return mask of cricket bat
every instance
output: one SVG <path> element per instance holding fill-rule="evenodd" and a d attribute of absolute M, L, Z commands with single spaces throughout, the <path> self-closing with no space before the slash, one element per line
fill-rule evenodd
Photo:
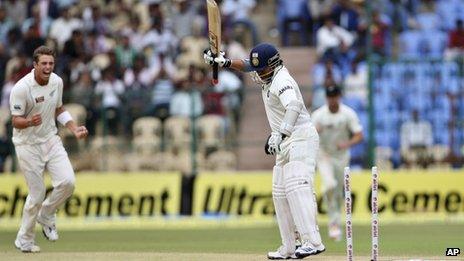
<path fill-rule="evenodd" d="M 208 27 L 209 45 L 213 56 L 217 56 L 220 52 L 221 38 L 221 18 L 219 8 L 217 4 L 214 0 L 207 0 Z M 212 82 L 215 86 L 218 82 L 218 64 L 214 62 L 213 67 L 213 77 Z"/>

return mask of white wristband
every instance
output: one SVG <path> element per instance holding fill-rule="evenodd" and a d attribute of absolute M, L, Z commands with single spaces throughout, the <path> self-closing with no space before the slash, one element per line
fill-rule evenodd
<path fill-rule="evenodd" d="M 73 119 L 69 112 L 67 111 L 65 111 L 63 112 L 57 116 L 57 118 L 58 122 L 62 124 L 64 126 L 70 121 L 74 120 Z"/>

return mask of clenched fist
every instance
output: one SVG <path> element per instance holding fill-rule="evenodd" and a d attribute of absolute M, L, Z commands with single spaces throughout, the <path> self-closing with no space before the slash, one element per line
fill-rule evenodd
<path fill-rule="evenodd" d="M 85 126 L 81 126 L 77 127 L 74 131 L 74 134 L 77 139 L 81 139 L 84 138 L 88 136 L 88 131 Z"/>
<path fill-rule="evenodd" d="M 30 120 L 29 119 L 28 126 L 37 126 L 41 124 L 42 122 L 41 114 L 34 114 Z"/>

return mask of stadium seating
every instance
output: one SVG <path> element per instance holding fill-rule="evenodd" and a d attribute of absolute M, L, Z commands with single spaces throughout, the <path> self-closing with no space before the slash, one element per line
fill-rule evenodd
<path fill-rule="evenodd" d="M 436 5 L 436 9 L 437 13 L 440 18 L 442 29 L 446 30 L 450 30 L 455 28 L 455 21 L 459 18 L 463 19 L 462 18 L 462 12 L 464 9 L 464 3 L 461 2 L 463 1 L 457 0 L 448 0 L 444 1 L 437 1 Z"/>
<path fill-rule="evenodd" d="M 222 117 L 217 115 L 209 114 L 211 115 L 204 115 L 200 117 L 197 121 L 197 125 L 199 141 L 199 150 L 206 154 L 208 150 L 216 150 L 225 146 L 225 134 L 224 121 Z"/>
<path fill-rule="evenodd" d="M 197 165 L 197 169 L 204 169 L 204 161 L 205 161 L 204 157 L 201 153 L 197 153 L 195 157 L 195 163 L 192 160 L 192 154 L 190 151 L 182 150 L 176 153 L 167 153 L 168 157 L 172 158 L 173 165 L 171 165 L 170 170 L 179 171 L 187 175 L 187 174 L 191 174 L 191 170 L 193 169 L 193 164 Z"/>
<path fill-rule="evenodd" d="M 445 145 L 434 145 L 432 149 L 432 156 L 434 160 L 434 162 L 433 167 L 440 168 L 449 168 L 449 163 L 446 163 L 445 161 L 450 151 L 449 148 L 449 146 Z"/>
<path fill-rule="evenodd" d="M 167 151 L 182 150 L 187 150 L 190 148 L 191 140 L 191 132 L 190 119 L 186 117 L 179 116 L 175 116 L 167 119 L 164 124 L 164 134 L 166 145 Z"/>
<path fill-rule="evenodd" d="M 425 57 L 434 59 L 438 59 L 442 58 L 447 42 L 447 37 L 446 33 L 443 32 L 438 30 L 432 30 L 428 31 L 422 32 L 422 38 Z"/>
<path fill-rule="evenodd" d="M 95 170 L 102 171 L 123 171 L 127 170 L 127 158 L 124 151 L 120 148 L 124 146 L 124 145 L 122 140 L 115 136 L 97 136 L 91 141 L 90 150 L 90 159 L 91 168 Z M 80 157 L 83 157 L 81 153 Z"/>
<path fill-rule="evenodd" d="M 133 126 L 132 153 L 128 155 L 129 159 L 128 169 L 132 171 L 147 170 L 158 170 L 163 169 L 163 166 L 168 164 L 168 160 L 164 158 L 160 152 L 161 148 L 162 126 L 161 122 L 158 118 L 152 117 L 141 117 L 134 121 Z M 163 159 L 161 162 L 157 159 Z"/>
<path fill-rule="evenodd" d="M 464 106 L 461 106 L 462 102 L 457 102 L 457 115 L 452 113 L 451 102 L 448 94 L 458 94 L 461 87 L 457 64 L 453 62 L 446 62 L 440 63 L 423 61 L 411 63 L 391 62 L 379 67 L 375 67 L 376 73 L 382 77 L 375 81 L 373 86 L 376 91 L 374 98 L 376 131 L 375 138 L 377 146 L 392 148 L 391 159 L 399 153 L 400 143 L 397 132 L 402 123 L 410 119 L 412 110 L 418 110 L 422 118 L 429 121 L 432 125 L 434 138 L 434 142 L 437 146 L 432 154 L 439 163 L 442 159 L 445 149 L 451 145 L 450 140 L 449 123 L 452 118 L 462 114 L 460 110 L 464 110 Z M 368 111 L 359 107 L 351 99 L 345 102 L 352 106 L 360 115 L 365 115 Z M 455 143 L 460 144 L 460 130 L 456 130 L 454 135 Z M 408 155 L 407 151 L 402 154 Z M 445 163 L 440 166 L 447 166 Z M 378 159 L 382 161 L 386 159 Z"/>
<path fill-rule="evenodd" d="M 162 126 L 161 122 L 158 118 L 152 117 L 143 117 L 136 120 L 133 124 L 133 138 L 132 142 L 134 150 L 137 154 L 142 155 L 149 155 L 160 151 L 161 139 L 162 133 Z"/>
<path fill-rule="evenodd" d="M 391 159 L 393 155 L 393 150 L 389 147 L 381 146 L 377 146 L 375 149 L 375 153 L 376 157 L 375 161 L 375 165 L 379 168 L 383 170 L 387 169 L 391 169 L 393 166 Z"/>
<path fill-rule="evenodd" d="M 175 158 L 173 157 L 172 153 L 166 152 L 157 152 L 150 154 L 145 154 L 141 155 L 136 153 L 137 152 L 133 152 L 129 154 L 128 153 L 127 168 L 130 171 L 169 171 L 176 170 L 177 163 Z"/>
<path fill-rule="evenodd" d="M 439 15 L 435 13 L 431 12 L 423 12 L 425 13 L 420 13 L 416 16 L 416 20 L 418 24 L 420 29 L 424 31 L 428 31 L 437 30 L 441 28 L 441 21 Z"/>
<path fill-rule="evenodd" d="M 65 87 L 63 95 L 65 106 L 79 125 L 86 123 L 91 134 L 88 140 L 77 141 L 68 130 L 59 132 L 72 161 L 78 160 L 77 169 L 109 169 L 162 170 L 187 169 L 192 163 L 187 154 L 197 149 L 200 169 L 227 168 L 240 161 L 239 169 L 266 169 L 274 163 L 266 158 L 255 159 L 251 156 L 262 152 L 261 143 L 268 133 L 265 111 L 255 105 L 261 102 L 261 91 L 257 88 L 247 88 L 243 101 L 240 113 L 240 122 L 231 125 L 230 106 L 224 101 L 225 93 L 214 93 L 214 106 L 206 106 L 195 113 L 195 130 L 190 118 L 174 116 L 161 121 L 146 109 L 144 98 L 134 102 L 132 93 L 147 93 L 147 99 L 151 98 L 152 89 L 161 79 L 172 78 L 172 86 L 184 91 L 196 87 L 200 93 L 209 90 L 208 67 L 202 60 L 200 51 L 208 40 L 187 27 L 191 25 L 206 26 L 203 5 L 191 1 L 138 1 L 137 8 L 130 9 L 109 8 L 99 22 L 88 4 L 77 1 L 61 1 L 63 6 L 72 5 L 73 13 L 80 14 L 72 17 L 80 24 L 79 29 L 84 44 L 77 44 L 71 39 L 55 39 L 58 35 L 40 29 L 40 37 L 57 48 L 57 66 L 54 71 L 63 78 Z M 362 10 L 365 1 L 349 1 L 362 12 L 351 13 L 357 17 L 352 22 L 346 14 L 339 16 L 340 1 L 318 1 L 319 9 L 313 5 L 316 1 L 291 0 L 283 1 L 256 1 L 254 13 L 249 19 L 255 24 L 259 38 L 277 45 L 286 66 L 300 87 L 305 101 L 312 101 L 313 108 L 321 106 L 325 101 L 324 85 L 336 83 L 342 86 L 350 72 L 351 61 L 369 64 L 374 104 L 374 121 L 376 146 L 390 149 L 390 157 L 379 164 L 398 166 L 400 155 L 399 129 L 402 123 L 411 119 L 411 110 L 419 110 L 421 118 L 431 122 L 437 158 L 442 158 L 445 148 L 462 156 L 464 139 L 463 122 L 464 116 L 463 63 L 445 60 L 449 31 L 455 28 L 456 20 L 464 18 L 464 0 L 410 1 L 379 1 L 373 11 L 379 13 L 387 28 L 384 35 L 374 33 L 380 31 L 373 22 L 369 25 L 371 30 L 355 32 L 358 25 L 370 20 Z M 337 24 L 356 34 L 356 41 L 336 64 L 330 65 L 316 51 L 316 42 L 309 44 L 302 38 L 300 47 L 286 47 L 286 33 L 292 31 L 305 35 L 304 28 L 312 23 L 314 35 L 327 12 L 334 16 Z M 15 73 L 22 76 L 30 70 L 31 58 L 27 35 L 20 31 L 15 35 L 5 23 L 2 41 L 7 48 L 2 57 L 7 68 L 3 71 L 5 83 Z M 343 102 L 357 112 L 366 134 L 365 142 L 351 149 L 353 163 L 366 163 L 369 104 L 364 95 L 346 95 Z M 224 17 L 224 47 L 230 59 L 231 53 L 240 54 L 241 58 L 247 57 L 251 43 L 229 17 Z M 93 91 L 107 68 L 111 69 L 113 78 L 124 83 L 123 93 L 103 97 Z M 175 13 L 164 11 L 176 8 L 177 2 L 186 3 L 195 19 L 178 19 Z M 202 42 L 189 54 L 196 54 L 195 59 L 183 59 L 184 46 L 182 41 L 191 36 L 194 42 Z M 152 44 L 153 21 L 164 25 L 165 34 Z M 372 39 L 374 47 L 383 46 L 382 51 L 374 50 L 373 56 L 366 56 L 366 39 Z M 0 111 L 0 136 L 6 135 L 5 116 L 10 114 L 6 111 Z M 11 18 L 12 12 L 7 12 L 8 19 L 16 21 L 20 27 L 32 18 L 26 11 L 22 21 Z M 91 5 L 101 9 L 107 5 L 115 5 L 116 1 L 97 1 Z M 122 159 L 114 164 L 109 161 L 101 164 L 92 159 L 101 155 L 105 160 Z M 86 85 L 80 81 L 83 71 L 88 71 L 90 82 Z M 283 17 L 291 18 L 287 32 L 282 30 Z M 114 107 L 106 115 L 103 103 L 109 102 Z M 129 37 L 128 46 L 121 49 L 121 40 Z M 203 115 L 212 111 L 219 112 L 221 116 Z M 182 81 L 195 84 L 191 86 L 180 86 Z M 190 115 L 188 105 L 181 115 Z M 62 17 L 49 18 L 52 24 Z M 184 167 L 175 161 L 189 162 Z M 159 14 L 149 13 L 159 7 Z M 369 31 L 374 32 L 373 37 L 366 37 Z M 137 60 L 144 62 L 137 65 Z M 122 49 L 128 52 L 121 54 Z"/>
<path fill-rule="evenodd" d="M 209 170 L 218 171 L 232 171 L 236 169 L 237 159 L 236 155 L 233 152 L 224 150 L 219 150 L 210 154 L 206 160 L 205 167 L 205 169 Z"/>
<path fill-rule="evenodd" d="M 409 30 L 401 33 L 399 37 L 401 52 L 401 57 L 404 58 L 419 58 L 420 56 L 420 51 L 422 48 L 421 34 L 420 31 L 416 30 Z"/>

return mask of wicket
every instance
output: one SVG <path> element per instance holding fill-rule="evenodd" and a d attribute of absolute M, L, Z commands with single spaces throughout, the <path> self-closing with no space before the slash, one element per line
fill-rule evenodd
<path fill-rule="evenodd" d="M 371 237 L 372 241 L 371 250 L 371 261 L 378 261 L 379 245 L 378 241 L 379 237 L 378 202 L 378 170 L 375 165 L 371 170 L 372 179 L 371 196 Z M 349 167 L 345 167 L 344 172 L 344 184 L 345 200 L 346 222 L 346 240 L 347 260 L 352 261 L 354 256 L 353 238 L 352 221 L 352 212 L 351 183 L 351 176 Z"/>
<path fill-rule="evenodd" d="M 346 221 L 346 229 L 347 259 L 348 261 L 352 261 L 353 259 L 353 248 L 352 227 L 352 222 L 351 213 L 352 209 L 351 196 L 350 173 L 350 169 L 349 167 L 345 167 L 344 172 L 344 181 L 345 199 Z"/>
<path fill-rule="evenodd" d="M 378 255 L 378 238 L 379 234 L 378 225 L 378 174 L 377 167 L 375 166 L 373 167 L 372 168 L 372 185 L 371 206 L 372 216 L 371 223 L 372 237 L 371 260 L 376 261 L 377 261 Z"/>

